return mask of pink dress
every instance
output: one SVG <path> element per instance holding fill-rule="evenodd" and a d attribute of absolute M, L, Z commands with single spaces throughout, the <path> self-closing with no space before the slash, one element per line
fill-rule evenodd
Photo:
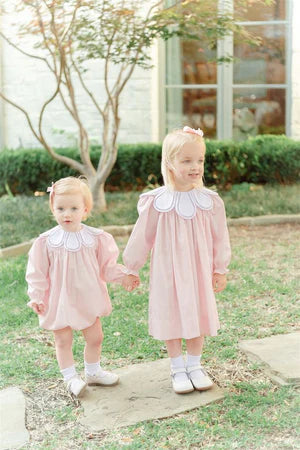
<path fill-rule="evenodd" d="M 119 282 L 127 271 L 125 267 L 116 263 L 119 253 L 117 246 L 112 236 L 102 230 L 87 226 L 82 224 L 81 232 L 65 232 L 62 227 L 58 226 L 40 235 L 35 241 L 30 251 L 26 275 L 26 280 L 28 284 L 28 294 L 31 300 L 27 306 L 31 306 L 33 302 L 46 305 L 46 313 L 39 316 L 40 327 L 50 330 L 57 330 L 68 326 L 77 330 L 82 330 L 92 325 L 97 317 L 109 315 L 112 309 L 107 289 L 106 282 Z"/>
<path fill-rule="evenodd" d="M 137 272 L 145 263 L 150 250 L 151 255 L 149 311 L 149 332 L 155 339 L 166 340 L 181 338 L 189 339 L 203 335 L 216 335 L 219 325 L 215 296 L 212 287 L 212 273 L 226 273 L 231 253 L 224 204 L 218 194 L 205 188 L 192 190 L 188 192 L 171 191 L 166 187 L 161 187 L 141 195 L 138 204 L 139 216 L 124 252 L 123 259 L 127 268 Z"/>

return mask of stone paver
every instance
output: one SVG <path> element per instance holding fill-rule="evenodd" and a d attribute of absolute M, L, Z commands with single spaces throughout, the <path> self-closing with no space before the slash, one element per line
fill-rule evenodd
<path fill-rule="evenodd" d="M 271 379 L 280 384 L 300 384 L 300 332 L 293 333 L 282 335 L 277 335 L 261 339 L 242 341 L 239 345 L 241 349 L 253 359 L 261 361 L 266 364 L 266 370 Z"/>
<path fill-rule="evenodd" d="M 0 391 L 0 450 L 9 449 L 14 449 L 19 448 L 24 445 L 29 441 L 29 434 L 25 427 L 25 399 L 21 390 L 17 386 Z"/>
<path fill-rule="evenodd" d="M 194 392 L 183 395 L 174 394 L 170 381 L 169 359 L 163 359 L 154 362 L 137 364 L 114 371 L 120 375 L 120 383 L 113 387 L 89 387 L 81 400 L 84 409 L 84 413 L 80 421 L 83 425 L 95 431 L 131 425 L 141 421 L 169 417 L 178 413 L 194 409 L 223 398 L 223 391 L 215 385 L 212 389 L 204 392 Z"/>

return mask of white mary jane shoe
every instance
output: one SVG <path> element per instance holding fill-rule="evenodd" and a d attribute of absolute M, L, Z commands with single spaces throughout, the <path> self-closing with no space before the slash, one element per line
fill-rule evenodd
<path fill-rule="evenodd" d="M 209 377 L 206 372 L 201 365 L 197 365 L 195 366 L 191 366 L 186 369 L 187 373 L 192 384 L 195 389 L 199 391 L 202 391 L 210 389 L 213 385 L 212 381 Z"/>
<path fill-rule="evenodd" d="M 192 383 L 189 378 L 185 368 L 180 368 L 176 369 L 172 369 L 171 372 L 171 376 L 173 389 L 175 393 L 179 394 L 183 394 L 188 393 L 194 391 L 194 387 Z M 185 373 L 186 375 L 186 380 L 176 380 L 176 374 L 180 374 L 178 373 Z"/>
<path fill-rule="evenodd" d="M 79 375 L 75 375 L 69 380 L 65 383 L 68 391 L 76 397 L 80 397 L 86 389 L 87 385 L 80 377 Z"/>
<path fill-rule="evenodd" d="M 85 377 L 86 383 L 90 386 L 95 386 L 99 385 L 106 386 L 111 386 L 116 385 L 119 381 L 119 377 L 117 374 L 110 372 L 100 370 L 97 374 L 93 375 L 90 375 L 86 374 Z"/>

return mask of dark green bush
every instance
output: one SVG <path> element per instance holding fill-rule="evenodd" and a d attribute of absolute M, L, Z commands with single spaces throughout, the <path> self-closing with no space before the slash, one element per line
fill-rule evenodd
<path fill-rule="evenodd" d="M 264 135 L 255 137 L 243 142 L 206 140 L 207 150 L 205 168 L 205 181 L 207 185 L 217 184 L 223 187 L 244 182 L 264 184 L 268 182 L 279 183 L 293 183 L 298 180 L 300 164 L 300 142 L 291 140 L 283 136 Z M 63 177 L 71 175 L 79 175 L 74 170 L 52 159 L 44 149 L 19 149 L 0 151 L 0 195 L 9 189 L 14 193 L 27 193 L 35 191 L 44 191 L 51 182 Z M 155 182 L 162 183 L 160 172 L 161 144 L 125 144 L 119 146 L 117 161 L 106 184 L 108 190 L 141 188 L 147 185 L 149 175 L 154 175 Z M 58 152 L 72 158 L 80 160 L 78 149 L 59 149 Z M 91 152 L 92 164 L 97 165 L 101 151 L 100 147 L 92 147 Z"/>

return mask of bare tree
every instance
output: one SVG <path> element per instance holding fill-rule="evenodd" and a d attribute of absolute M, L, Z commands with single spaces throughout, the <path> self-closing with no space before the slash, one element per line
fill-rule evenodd
<path fill-rule="evenodd" d="M 147 69 L 151 67 L 149 49 L 157 38 L 167 40 L 174 36 L 190 39 L 205 40 L 205 45 L 215 48 L 217 39 L 229 33 L 235 33 L 244 39 L 255 41 L 243 28 L 237 25 L 230 14 L 218 15 L 215 1 L 207 0 L 196 0 L 174 1 L 173 6 L 166 8 L 163 0 L 159 0 L 155 3 L 135 0 L 18 0 L 18 11 L 26 10 L 30 17 L 28 21 L 19 26 L 18 41 L 11 39 L 1 31 L 2 38 L 28 58 L 37 59 L 44 63 L 55 81 L 55 88 L 44 101 L 40 109 L 38 122 L 36 125 L 28 110 L 0 91 L 0 97 L 23 113 L 34 136 L 53 158 L 69 166 L 87 177 L 93 193 L 95 208 L 102 211 L 106 209 L 104 185 L 117 159 L 117 140 L 120 123 L 119 107 L 120 103 L 120 96 L 131 77 L 136 66 Z M 56 152 L 45 135 L 44 120 L 48 107 L 56 98 L 60 98 L 66 110 L 75 122 L 78 129 L 79 140 L 80 162 Z M 87 96 L 92 102 L 102 121 L 102 137 L 99 129 L 99 139 L 102 144 L 101 154 L 97 167 L 93 166 L 90 157 L 90 140 L 86 125 L 80 114 L 77 96 L 78 82 Z M 101 105 L 99 93 L 93 91 L 86 76 L 86 62 L 90 60 L 103 60 L 103 75 L 105 94 L 105 100 Z M 31 51 L 25 50 L 21 40 L 31 34 L 36 41 Z"/>

